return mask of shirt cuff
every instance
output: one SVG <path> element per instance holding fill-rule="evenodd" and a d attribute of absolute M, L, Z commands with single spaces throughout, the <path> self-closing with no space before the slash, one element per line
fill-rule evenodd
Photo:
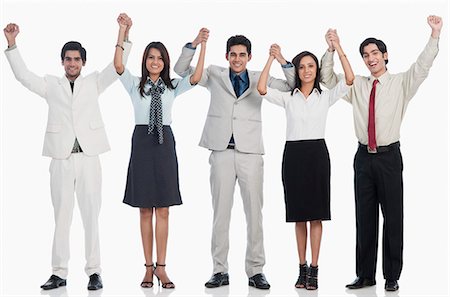
<path fill-rule="evenodd" d="M 191 42 L 187 42 L 189 43 L 186 43 L 185 47 L 190 49 L 195 50 L 196 48 L 197 47 L 193 47 Z"/>
<path fill-rule="evenodd" d="M 5 52 L 8 51 L 12 50 L 17 48 L 17 46 L 15 43 L 13 46 L 9 47 L 5 50 Z"/>
<path fill-rule="evenodd" d="M 283 68 L 291 68 L 295 66 L 290 62 L 288 60 L 287 63 L 283 65 L 280 66 Z"/>

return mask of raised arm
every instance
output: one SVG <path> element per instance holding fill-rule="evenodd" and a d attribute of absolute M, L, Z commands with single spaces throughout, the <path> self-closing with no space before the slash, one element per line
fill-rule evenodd
<path fill-rule="evenodd" d="M 272 64 L 275 59 L 276 58 L 272 55 L 269 55 L 268 59 L 258 81 L 257 89 L 260 95 L 266 95 L 267 91 L 267 86 L 269 75 L 270 69 Z"/>
<path fill-rule="evenodd" d="M 330 35 L 330 41 L 333 48 L 337 51 L 344 72 L 346 83 L 348 86 L 352 85 L 355 77 L 350 64 L 340 44 L 340 41 L 338 36 L 336 30 L 334 30 L 334 33 Z"/>
<path fill-rule="evenodd" d="M 286 60 L 281 53 L 281 47 L 277 44 L 272 44 L 270 48 L 269 52 L 280 64 L 284 73 L 286 80 L 278 79 L 269 76 L 267 85 L 272 88 L 277 89 L 281 91 L 289 91 L 295 87 L 295 69 L 294 65 Z"/>
<path fill-rule="evenodd" d="M 333 46 L 332 39 L 339 41 L 339 37 L 337 35 L 336 30 L 328 29 L 327 34 L 326 32 L 325 39 L 327 43 L 328 48 L 323 56 L 321 60 L 320 72 L 321 82 L 329 89 L 333 88 L 338 82 L 339 78 L 337 74 L 333 71 L 334 64 L 333 57 L 335 50 Z"/>
<path fill-rule="evenodd" d="M 45 78 L 39 76 L 28 70 L 28 69 L 20 54 L 19 50 L 16 45 L 16 38 L 20 31 L 18 25 L 14 23 L 10 23 L 3 30 L 9 47 L 5 50 L 5 54 L 13 72 L 17 80 L 24 86 L 31 91 L 35 93 L 40 96 L 45 98 L 46 94 L 46 88 L 47 84 Z"/>
<path fill-rule="evenodd" d="M 419 87 L 428 75 L 434 61 L 438 53 L 439 49 L 438 45 L 439 41 L 440 34 L 443 24 L 442 20 L 439 16 L 431 15 L 427 18 L 427 22 L 431 29 L 431 35 L 426 46 L 417 59 L 415 63 L 411 66 L 409 70 L 405 72 L 403 82 L 403 87 L 408 100 L 412 99 Z"/>
<path fill-rule="evenodd" d="M 206 45 L 209 35 L 209 30 L 206 28 L 202 28 L 199 33 L 198 38 L 196 38 L 192 44 L 193 46 L 195 41 L 196 42 L 200 41 L 201 47 L 201 49 L 197 64 L 197 65 L 193 74 L 190 79 L 190 83 L 193 84 L 191 85 L 196 84 L 201 80 L 204 67 L 205 55 L 206 49 Z M 195 43 L 195 48 L 198 44 L 199 43 Z"/>
<path fill-rule="evenodd" d="M 115 48 L 114 61 L 114 66 L 115 68 L 117 73 L 121 75 L 124 71 L 123 56 L 124 49 L 124 45 L 125 37 L 128 41 L 129 28 L 132 24 L 131 20 L 126 14 L 122 13 L 118 16 L 117 21 L 119 25 L 119 29 L 117 43 Z"/>

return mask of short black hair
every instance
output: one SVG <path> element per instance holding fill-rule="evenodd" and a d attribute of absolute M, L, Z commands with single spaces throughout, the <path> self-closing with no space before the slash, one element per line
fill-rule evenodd
<path fill-rule="evenodd" d="M 231 47 L 237 45 L 243 45 L 247 48 L 247 52 L 250 56 L 251 52 L 251 44 L 250 40 L 243 35 L 236 35 L 231 37 L 230 37 L 227 42 L 226 53 L 229 53 Z"/>
<path fill-rule="evenodd" d="M 61 59 L 63 62 L 65 55 L 66 51 L 72 50 L 79 51 L 80 53 L 81 58 L 84 64 L 86 61 L 86 52 L 85 48 L 83 48 L 80 42 L 74 41 L 70 41 L 65 44 L 64 45 L 61 51 Z"/>
<path fill-rule="evenodd" d="M 385 43 L 381 40 L 372 37 L 365 39 L 361 44 L 359 50 L 362 57 L 363 57 L 364 51 L 364 47 L 365 47 L 370 44 L 375 44 L 377 47 L 383 54 L 387 52 L 387 48 Z M 388 64 L 388 59 L 386 59 L 384 64 Z"/>

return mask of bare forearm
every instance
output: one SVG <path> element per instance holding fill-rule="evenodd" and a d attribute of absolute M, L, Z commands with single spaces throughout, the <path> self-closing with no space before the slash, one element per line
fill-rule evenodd
<path fill-rule="evenodd" d="M 274 57 L 270 55 L 263 70 L 261 73 L 260 77 L 258 82 L 257 89 L 260 94 L 261 95 L 265 95 L 267 92 L 267 85 L 270 69 L 272 64 L 274 60 Z"/>
<path fill-rule="evenodd" d="M 117 73 L 122 74 L 124 70 L 123 59 L 123 54 L 124 48 L 123 46 L 125 34 L 126 29 L 121 27 L 119 30 L 117 42 L 115 49 L 114 61 L 114 65 Z"/>
<path fill-rule="evenodd" d="M 201 44 L 201 48 L 200 53 L 196 67 L 194 72 L 190 79 L 190 83 L 193 84 L 197 84 L 201 79 L 204 67 L 204 63 L 206 50 L 206 42 L 202 42 Z"/>
<path fill-rule="evenodd" d="M 343 68 L 346 82 L 347 85 L 352 85 L 354 80 L 354 74 L 350 64 L 347 57 L 344 52 L 340 45 L 340 44 L 336 45 L 334 47 L 338 54 L 341 62 L 342 68 Z"/>

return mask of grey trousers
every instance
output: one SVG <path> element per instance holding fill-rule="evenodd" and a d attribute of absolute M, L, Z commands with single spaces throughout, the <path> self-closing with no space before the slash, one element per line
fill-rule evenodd
<path fill-rule="evenodd" d="M 224 151 L 212 151 L 209 161 L 211 166 L 210 177 L 213 211 L 214 211 L 211 249 L 213 261 L 213 273 L 224 272 L 228 272 L 228 263 L 227 259 L 229 248 L 229 230 L 235 185 L 237 179 L 239 184 L 247 223 L 247 244 L 245 266 L 246 274 L 250 277 L 262 272 L 262 269 L 265 263 L 265 257 L 263 241 L 262 209 L 263 205 L 263 160 L 262 155 L 242 153 L 232 149 L 228 149 Z"/>

